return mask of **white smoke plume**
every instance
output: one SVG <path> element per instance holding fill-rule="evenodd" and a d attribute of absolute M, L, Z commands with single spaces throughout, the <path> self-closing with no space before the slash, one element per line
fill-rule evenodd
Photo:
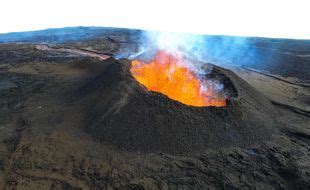
<path fill-rule="evenodd" d="M 185 66 L 191 70 L 198 74 L 208 74 L 212 70 L 212 66 L 206 63 L 203 57 L 203 52 L 204 50 L 200 47 L 203 47 L 204 40 L 204 36 L 180 33 L 162 32 L 156 32 L 148 31 L 141 34 L 141 42 L 140 40 L 138 51 L 132 54 L 127 58 L 132 59 L 141 59 L 145 61 L 153 58 L 155 54 L 158 50 L 163 50 L 168 53 L 174 56 L 179 57 L 183 57 L 184 61 L 182 66 Z"/>

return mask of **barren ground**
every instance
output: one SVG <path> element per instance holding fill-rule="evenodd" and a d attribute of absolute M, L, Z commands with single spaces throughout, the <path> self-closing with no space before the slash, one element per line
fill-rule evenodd
<path fill-rule="evenodd" d="M 91 55 L 80 49 L 75 50 L 77 44 L 67 44 L 61 50 L 43 49 L 33 44 L 25 43 L 17 44 L 0 44 L 0 181 L 0 189 L 156 189 L 241 189 L 310 189 L 310 182 L 310 87 L 305 81 L 291 76 L 283 76 L 262 70 L 255 70 L 243 67 L 233 67 L 234 72 L 265 95 L 273 104 L 276 109 L 279 132 L 273 135 L 272 140 L 258 143 L 252 146 L 244 148 L 233 147 L 222 149 L 210 149 L 200 154 L 188 156 L 162 153 L 148 153 L 127 151 L 116 148 L 109 144 L 102 143 L 93 138 L 83 130 L 83 106 L 73 103 L 69 96 L 86 83 L 92 80 L 104 70 L 105 57 L 98 56 L 90 44 L 87 49 L 92 50 Z M 113 49 L 105 48 L 104 53 L 113 53 Z M 71 50 L 65 50 L 69 45 Z"/>

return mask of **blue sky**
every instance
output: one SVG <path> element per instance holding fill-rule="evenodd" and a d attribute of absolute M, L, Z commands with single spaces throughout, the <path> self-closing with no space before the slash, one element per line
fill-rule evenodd
<path fill-rule="evenodd" d="M 310 14 L 310 1 L 304 0 L 194 0 L 89 0 L 85 1 L 75 0 L 29 0 L 25 1 L 15 0 L 1 0 L 1 9 L 0 14 L 1 22 L 0 33 L 35 30 L 49 28 L 72 26 L 108 26 L 147 29 L 175 32 L 184 32 L 204 34 L 217 34 L 247 36 L 256 36 L 286 38 L 297 38 L 310 39 L 310 28 L 309 24 Z"/>

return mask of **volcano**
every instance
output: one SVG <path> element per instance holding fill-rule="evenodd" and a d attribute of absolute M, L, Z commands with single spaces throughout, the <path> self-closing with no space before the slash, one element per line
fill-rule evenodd
<path fill-rule="evenodd" d="M 208 43 L 201 43 L 202 47 L 212 43 L 212 48 L 202 49 L 204 53 L 217 58 L 197 57 L 187 47 L 180 49 L 185 57 L 181 57 L 166 48 L 164 52 L 158 52 L 163 46 L 146 49 L 140 49 L 147 54 L 140 54 L 139 42 L 141 31 L 107 28 L 80 28 L 62 29 L 0 35 L 0 66 L 0 189 L 188 189 L 310 189 L 309 141 L 310 137 L 309 102 L 309 57 L 310 53 L 303 50 L 310 49 L 310 43 L 302 40 L 247 38 L 251 43 L 250 48 L 255 49 L 255 56 L 233 44 L 228 48 L 219 44 L 236 41 L 239 37 L 202 36 Z M 223 52 L 215 55 L 216 51 L 211 50 L 218 43 Z M 239 52 L 234 57 L 226 58 L 233 51 Z M 211 64 L 224 66 L 232 71 Z"/>
<path fill-rule="evenodd" d="M 215 80 L 220 81 L 223 85 L 223 89 L 228 98 L 225 101 L 225 106 L 199 106 L 187 105 L 179 101 L 170 98 L 165 94 L 149 90 L 146 86 L 137 81 L 131 71 L 132 65 L 132 61 L 126 59 L 118 60 L 111 58 L 105 61 L 104 72 L 79 89 L 79 97 L 83 104 L 91 105 L 86 110 L 87 115 L 85 119 L 85 130 L 90 134 L 102 142 L 114 145 L 121 149 L 132 151 L 147 152 L 161 152 L 177 154 L 189 154 L 200 153 L 208 149 L 221 148 L 233 146 L 245 147 L 270 138 L 275 125 L 273 118 L 274 111 L 270 101 L 232 72 L 228 70 L 215 66 L 207 76 L 208 80 Z"/>

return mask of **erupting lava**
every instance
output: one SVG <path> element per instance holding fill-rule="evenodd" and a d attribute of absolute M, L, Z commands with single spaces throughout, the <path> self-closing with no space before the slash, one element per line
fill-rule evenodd
<path fill-rule="evenodd" d="M 202 90 L 201 82 L 192 71 L 185 67 L 182 59 L 172 55 L 164 51 L 158 51 L 155 57 L 155 59 L 148 63 L 146 63 L 136 60 L 132 61 L 130 70 L 132 74 L 137 81 L 145 86 L 149 91 L 153 91 L 161 93 L 167 96 L 172 99 L 176 100 L 184 104 L 194 106 L 200 107 L 205 106 L 215 106 L 217 107 L 226 106 L 226 99 L 224 98 L 217 97 L 217 95 L 212 87 L 206 90 Z"/>

